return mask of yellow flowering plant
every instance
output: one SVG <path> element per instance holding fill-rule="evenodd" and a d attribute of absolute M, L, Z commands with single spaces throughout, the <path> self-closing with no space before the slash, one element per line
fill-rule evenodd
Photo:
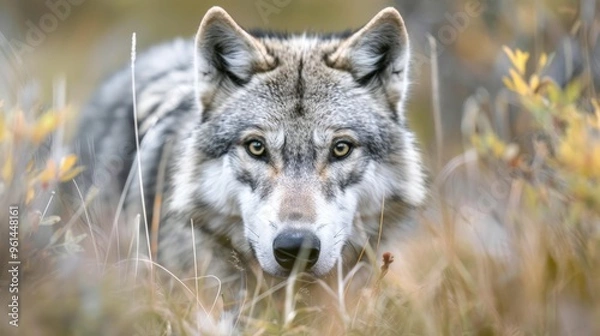
<path fill-rule="evenodd" d="M 49 110 L 36 117 L 28 117 L 24 111 L 17 109 L 9 110 L 0 101 L 0 197 L 8 204 L 21 204 L 29 208 L 34 207 L 33 202 L 44 193 L 61 183 L 70 181 L 85 169 L 77 164 L 78 157 L 73 154 L 68 154 L 57 157 L 54 153 L 43 153 L 43 149 L 48 146 L 52 134 L 56 133 L 68 114 L 68 110 L 62 111 Z M 43 223 L 57 223 L 56 216 L 52 216 L 50 220 Z"/>
<path fill-rule="evenodd" d="M 593 97 L 585 97 L 583 93 L 585 87 L 582 79 L 576 79 L 562 88 L 549 78 L 543 76 L 544 70 L 550 59 L 545 53 L 540 56 L 534 70 L 528 72 L 529 53 L 504 47 L 504 51 L 511 63 L 508 76 L 502 78 L 506 88 L 515 95 L 523 113 L 531 116 L 534 121 L 533 128 L 538 134 L 533 141 L 536 154 L 542 160 L 538 163 L 554 180 L 559 180 L 550 187 L 570 201 L 581 201 L 591 210 L 600 209 L 600 103 Z M 499 159 L 506 158 L 506 152 L 516 144 L 506 144 L 493 131 L 471 136 L 472 143 L 482 156 Z M 511 162 L 523 170 L 531 170 L 532 162 L 527 162 L 524 151 L 520 149 L 518 160 Z M 583 106 L 591 106 L 591 109 L 584 109 Z"/>

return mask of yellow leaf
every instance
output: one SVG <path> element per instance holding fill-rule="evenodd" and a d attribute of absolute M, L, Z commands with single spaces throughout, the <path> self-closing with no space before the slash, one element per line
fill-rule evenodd
<path fill-rule="evenodd" d="M 490 133 L 488 137 L 488 142 L 490 146 L 490 148 L 494 156 L 498 158 L 503 156 L 506 150 L 506 145 L 500 140 L 492 133 Z"/>
<path fill-rule="evenodd" d="M 515 52 L 506 46 L 503 46 L 503 50 L 506 54 L 514 67 L 521 75 L 525 75 L 526 64 L 529 58 L 529 53 L 521 51 L 521 50 L 517 48 Z"/>
<path fill-rule="evenodd" d="M 85 167 L 81 166 L 82 167 L 77 167 L 69 171 L 62 173 L 61 172 L 60 180 L 61 182 L 65 182 L 71 180 L 85 170 Z"/>
<path fill-rule="evenodd" d="M 516 65 L 517 69 L 521 75 L 525 75 L 526 64 L 529 58 L 529 53 L 520 50 L 518 48 L 516 53 L 517 55 L 517 61 L 518 63 Z"/>
<path fill-rule="evenodd" d="M 538 71 L 544 69 L 547 64 L 548 60 L 548 58 L 547 54 L 543 53 L 542 53 L 538 61 Z"/>
<path fill-rule="evenodd" d="M 595 110 L 595 114 L 600 118 L 600 100 L 596 99 L 592 98 L 594 99 L 591 99 L 591 102 Z"/>
<path fill-rule="evenodd" d="M 67 156 L 62 158 L 61 161 L 59 170 L 59 174 L 61 175 L 65 172 L 69 170 L 74 166 L 77 161 L 77 156 L 73 154 L 71 154 Z"/>
<path fill-rule="evenodd" d="M 582 90 L 582 86 L 580 82 L 578 81 L 574 81 L 567 85 L 565 89 L 564 94 L 565 99 L 568 104 L 576 102 L 581 95 Z"/>
<path fill-rule="evenodd" d="M 512 50 L 506 46 L 503 46 L 502 48 L 505 53 L 508 57 L 511 63 L 512 63 L 515 67 L 517 63 L 517 59 L 513 51 L 514 50 Z"/>
<path fill-rule="evenodd" d="M 58 124 L 59 120 L 58 115 L 53 112 L 47 112 L 41 117 L 35 125 L 33 129 L 32 136 L 32 141 L 37 144 L 44 140 L 51 132 L 55 130 Z"/>
<path fill-rule="evenodd" d="M 27 188 L 25 203 L 28 204 L 32 201 L 35 195 L 35 191 L 34 190 L 31 186 Z"/>
<path fill-rule="evenodd" d="M 532 77 L 531 75 L 529 82 L 529 86 L 531 90 L 531 91 L 535 92 L 539 86 L 540 82 L 540 80 L 538 76 L 537 75 L 533 75 Z"/>
<path fill-rule="evenodd" d="M 12 180 L 14 173 L 14 166 L 13 159 L 12 155 L 9 154 L 3 166 L 2 171 L 2 177 L 4 181 L 8 183 Z"/>
<path fill-rule="evenodd" d="M 3 140 L 8 132 L 7 131 L 4 119 L 3 114 L 0 114 L 0 143 Z M 2 103 L 0 100 L 0 104 Z"/>
<path fill-rule="evenodd" d="M 43 183 L 47 183 L 55 179 L 57 175 L 57 171 L 56 164 L 51 158 L 47 163 L 46 168 L 38 175 L 37 180 L 38 180 Z"/>
<path fill-rule="evenodd" d="M 592 99 L 591 101 L 594 108 L 594 116 L 592 117 L 590 117 L 590 123 L 596 128 L 600 129 L 600 102 L 596 99 Z"/>
<path fill-rule="evenodd" d="M 503 82 L 506 87 L 510 90 L 512 91 L 516 91 L 515 87 L 512 81 L 507 77 L 503 77 Z"/>
<path fill-rule="evenodd" d="M 557 103 L 560 102 L 561 96 L 561 89 L 555 82 L 551 81 L 549 81 L 547 87 L 547 91 L 549 100 L 553 103 Z"/>
<path fill-rule="evenodd" d="M 34 165 L 34 161 L 32 160 L 30 161 L 29 161 L 26 167 L 25 172 L 27 173 L 31 173 L 33 171 Z"/>
<path fill-rule="evenodd" d="M 518 93 L 523 96 L 525 96 L 529 94 L 529 87 L 520 74 L 517 73 L 514 69 L 510 69 L 510 73 L 515 89 L 514 91 Z"/>

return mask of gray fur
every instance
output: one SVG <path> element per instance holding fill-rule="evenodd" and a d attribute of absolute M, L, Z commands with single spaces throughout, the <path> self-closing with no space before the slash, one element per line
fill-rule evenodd
<path fill-rule="evenodd" d="M 348 36 L 291 35 L 283 37 L 249 34 L 241 28 L 221 8 L 212 8 L 204 17 L 195 42 L 181 40 L 158 47 L 141 56 L 137 65 L 136 79 L 142 161 L 146 207 L 150 210 L 155 197 L 159 164 L 164 154 L 168 163 L 165 192 L 166 198 L 162 206 L 159 251 L 160 262 L 176 272 L 189 273 L 193 270 L 190 221 L 194 221 L 200 271 L 227 279 L 239 276 L 236 266 L 229 261 L 233 252 L 245 267 L 259 266 L 270 275 L 287 276 L 273 259 L 271 248 L 275 235 L 289 229 L 309 230 L 318 236 L 323 247 L 319 261 L 310 272 L 319 277 L 329 274 L 338 260 L 352 266 L 356 261 L 357 253 L 367 240 L 376 240 L 382 201 L 386 204 L 385 233 L 393 238 L 410 215 L 410 209 L 420 206 L 426 198 L 424 174 L 412 132 L 406 127 L 403 110 L 408 88 L 409 41 L 402 19 L 395 9 L 385 9 L 359 31 Z M 108 170 L 115 178 L 102 185 L 120 192 L 133 165 L 134 151 L 132 100 L 128 72 L 123 70 L 105 83 L 85 111 L 79 142 L 89 166 L 95 167 L 85 176 L 89 183 L 100 184 L 94 179 L 110 157 L 122 161 L 118 169 Z M 331 147 L 337 138 L 356 146 L 346 159 L 332 158 Z M 267 154 L 260 158 L 251 157 L 244 146 L 250 139 L 260 139 L 266 146 Z M 134 183 L 128 191 L 128 208 L 132 214 L 138 211 L 139 189 Z M 167 138 L 172 145 L 165 151 Z"/>

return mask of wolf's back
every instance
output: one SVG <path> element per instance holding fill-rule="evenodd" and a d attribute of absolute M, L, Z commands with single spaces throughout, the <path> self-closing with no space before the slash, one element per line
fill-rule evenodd
<path fill-rule="evenodd" d="M 147 205 L 154 199 L 156 175 L 165 143 L 171 137 L 176 144 L 179 131 L 184 128 L 185 120 L 195 108 L 193 86 L 193 41 L 180 39 L 153 48 L 139 55 L 136 65 L 135 80 L 140 152 L 145 198 Z M 128 66 L 113 75 L 100 86 L 84 109 L 75 143 L 76 150 L 87 169 L 80 179 L 85 190 L 89 191 L 93 186 L 100 191 L 99 199 L 114 204 L 123 190 L 129 175 L 133 173 L 127 194 L 128 202 L 139 199 L 137 169 L 135 162 L 136 146 L 131 72 Z"/>

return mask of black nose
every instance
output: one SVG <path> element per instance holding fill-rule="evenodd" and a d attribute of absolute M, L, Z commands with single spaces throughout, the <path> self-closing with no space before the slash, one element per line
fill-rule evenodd
<path fill-rule="evenodd" d="M 314 234 L 307 231 L 297 230 L 289 230 L 278 235 L 273 242 L 273 249 L 275 258 L 278 264 L 286 270 L 288 271 L 292 270 L 297 260 L 307 269 L 311 268 L 317 263 L 320 250 L 320 241 Z"/>

